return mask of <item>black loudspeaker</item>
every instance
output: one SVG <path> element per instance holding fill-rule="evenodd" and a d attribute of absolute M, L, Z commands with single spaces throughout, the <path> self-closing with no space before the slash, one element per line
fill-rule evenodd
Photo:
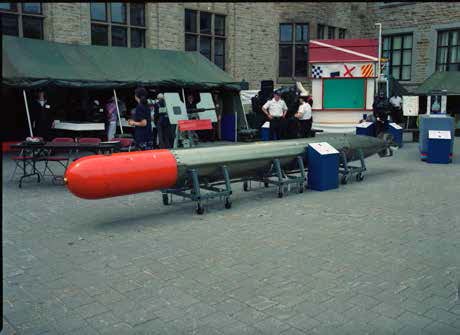
<path fill-rule="evenodd" d="M 261 82 L 261 90 L 259 94 L 259 97 L 262 104 L 263 104 L 272 97 L 274 89 L 274 84 L 273 80 L 264 80 L 262 81 Z"/>

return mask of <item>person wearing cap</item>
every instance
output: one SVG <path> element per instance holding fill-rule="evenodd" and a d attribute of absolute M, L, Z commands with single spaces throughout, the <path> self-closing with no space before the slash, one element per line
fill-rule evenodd
<path fill-rule="evenodd" d="M 269 100 L 262 106 L 262 110 L 267 116 L 270 122 L 270 139 L 273 140 L 273 139 L 278 140 L 280 139 L 282 125 L 282 121 L 285 117 L 288 110 L 286 103 L 282 100 L 279 92 L 275 90 L 273 99 Z"/>
<path fill-rule="evenodd" d="M 388 116 L 387 112 L 389 109 L 388 102 L 385 96 L 385 94 L 381 89 L 378 94 L 374 99 L 373 106 L 373 114 L 376 120 L 375 125 L 376 136 L 381 137 L 386 127 L 386 123 Z"/>
<path fill-rule="evenodd" d="M 305 137 L 309 137 L 312 125 L 312 110 L 310 104 L 306 103 L 307 97 L 303 96 L 299 96 L 299 107 L 297 113 L 294 115 L 296 119 L 297 118 L 299 125 L 298 130 L 299 128 L 299 134 L 301 138 Z"/>
<path fill-rule="evenodd" d="M 146 89 L 142 87 L 138 87 L 135 91 L 134 98 L 138 104 L 136 107 L 133 119 L 129 119 L 128 122 L 129 125 L 134 126 L 134 139 L 136 147 L 140 150 L 146 150 L 151 149 L 153 145 L 152 140 L 151 116 L 150 111 L 147 105 L 147 93 Z"/>

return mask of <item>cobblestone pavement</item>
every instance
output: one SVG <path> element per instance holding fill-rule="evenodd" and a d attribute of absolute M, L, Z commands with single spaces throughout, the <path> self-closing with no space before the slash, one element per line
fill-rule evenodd
<path fill-rule="evenodd" d="M 460 278 L 460 228 L 459 205 L 460 183 L 460 146 L 457 141 L 453 165 L 432 165 L 419 161 L 416 143 L 408 143 L 391 158 L 372 157 L 367 161 L 369 170 L 363 182 L 353 182 L 327 192 L 291 193 L 279 200 L 274 189 L 259 189 L 243 193 L 241 184 L 234 185 L 233 208 L 227 211 L 219 201 L 210 201 L 204 216 L 195 215 L 193 204 L 179 200 L 172 206 L 163 206 L 160 193 L 149 193 L 96 201 L 77 199 L 62 186 L 27 181 L 21 190 L 14 181 L 7 181 L 13 167 L 8 155 L 4 156 L 3 169 L 4 334 L 11 334 L 284 334 L 460 334 L 460 303 L 458 290 Z"/>

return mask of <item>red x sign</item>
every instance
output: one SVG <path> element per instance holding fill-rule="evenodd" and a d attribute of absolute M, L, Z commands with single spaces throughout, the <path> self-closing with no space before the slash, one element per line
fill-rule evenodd
<path fill-rule="evenodd" d="M 344 74 L 344 78 L 345 77 L 348 75 L 349 77 L 353 77 L 352 72 L 356 67 L 355 66 L 350 69 L 347 67 L 348 66 L 344 64 L 345 70 L 346 70 Z"/>

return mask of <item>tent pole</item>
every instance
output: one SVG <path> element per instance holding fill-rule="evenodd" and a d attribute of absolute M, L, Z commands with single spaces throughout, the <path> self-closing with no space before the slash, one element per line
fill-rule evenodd
<path fill-rule="evenodd" d="M 31 138 L 32 136 L 33 138 L 33 133 L 32 128 L 28 105 L 26 93 L 24 88 L 23 90 L 23 93 L 24 101 L 26 109 L 27 118 L 28 120 L 28 124 Z"/>
<path fill-rule="evenodd" d="M 119 108 L 118 103 L 118 99 L 116 93 L 116 91 L 117 90 L 113 89 L 117 111 L 119 123 L 121 134 L 123 134 L 123 130 L 121 120 Z"/>

